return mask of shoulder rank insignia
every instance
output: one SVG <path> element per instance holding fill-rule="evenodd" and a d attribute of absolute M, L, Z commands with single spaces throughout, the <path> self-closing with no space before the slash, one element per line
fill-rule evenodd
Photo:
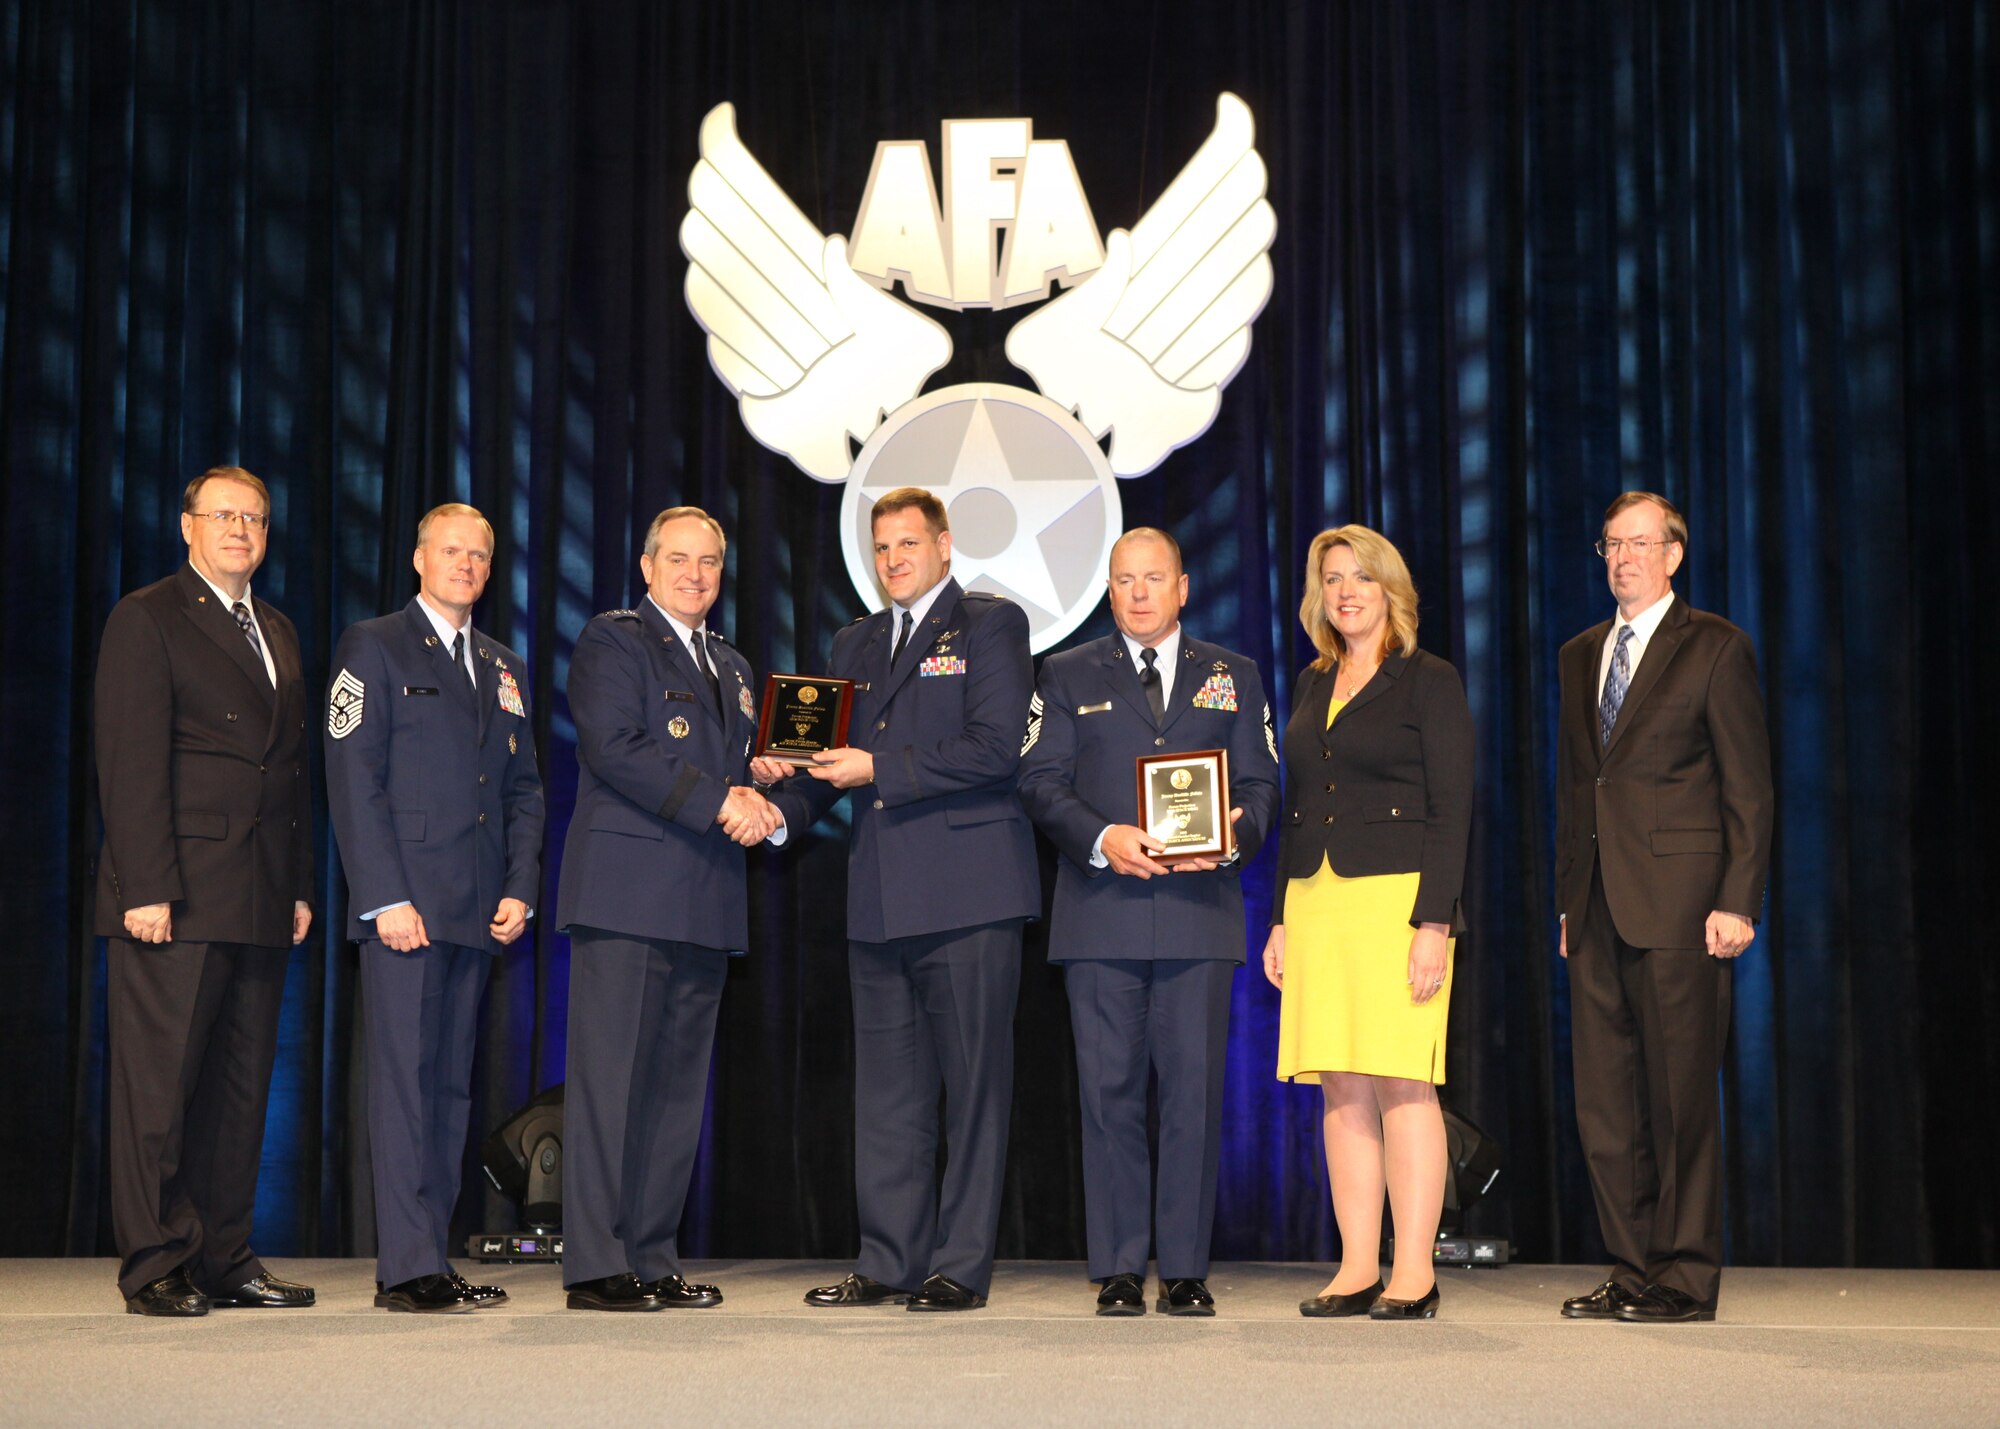
<path fill-rule="evenodd" d="M 630 620 L 635 621 L 640 619 L 638 612 L 632 609 L 616 609 L 602 612 L 599 618 L 618 620 Z"/>
<path fill-rule="evenodd" d="M 744 716 L 749 719 L 755 719 L 755 706 L 749 690 L 746 686 L 739 683 L 739 707 Z"/>
<path fill-rule="evenodd" d="M 336 740 L 344 739 L 361 726 L 363 720 L 365 690 L 364 683 L 343 667 L 337 675 L 329 692 L 327 722 L 328 736 Z"/>

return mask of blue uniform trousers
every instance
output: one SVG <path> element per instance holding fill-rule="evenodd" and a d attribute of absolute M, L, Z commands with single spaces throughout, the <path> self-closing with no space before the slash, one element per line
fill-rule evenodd
<path fill-rule="evenodd" d="M 480 1004 L 493 958 L 483 949 L 439 942 L 407 953 L 393 950 L 371 938 L 359 947 L 367 1059 L 367 1112 L 377 1240 L 377 1282 L 384 1287 L 449 1270 L 450 1227 L 460 1188 L 471 1102 L 471 1080 Z"/>
<path fill-rule="evenodd" d="M 861 1241 L 857 1272 L 897 1288 L 916 1289 L 932 1274 L 941 1274 L 983 1295 L 990 1288 L 1013 1093 L 1013 1021 L 1020 979 L 1021 923 L 1011 921 L 881 942 L 850 942 L 849 963 L 855 1038 L 855 1174 Z M 940 1091 L 948 1152 L 941 1189 L 936 1170 Z"/>
<path fill-rule="evenodd" d="M 564 1281 L 568 1286 L 630 1271 L 646 1282 L 681 1273 L 676 1235 L 682 1218 L 704 1114 L 714 1030 L 729 958 L 722 950 L 684 942 L 632 937 L 576 926 L 571 933 L 564 1155 Z"/>
<path fill-rule="evenodd" d="M 1070 961 L 1064 969 L 1077 1057 L 1090 1277 L 1098 1281 L 1123 1272 L 1145 1276 L 1151 1238 L 1162 1278 L 1206 1278 L 1217 1181 L 1228 1022 L 1235 963 L 1218 960 L 1089 960 Z M 1152 1073 L 1158 1077 L 1159 1147 L 1156 1179 L 1148 1135 L 1148 1090 Z"/>

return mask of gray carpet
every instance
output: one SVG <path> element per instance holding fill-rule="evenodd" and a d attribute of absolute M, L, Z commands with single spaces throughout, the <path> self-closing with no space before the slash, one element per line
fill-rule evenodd
<path fill-rule="evenodd" d="M 1589 1268 L 1520 1266 L 1442 1272 L 1442 1318 L 1430 1325 L 1302 1320 L 1295 1303 L 1324 1285 L 1324 1267 L 1233 1263 L 1210 1277 L 1222 1311 L 1215 1319 L 1097 1319 L 1080 1264 L 1012 1263 L 1000 1266 L 987 1311 L 924 1316 L 893 1308 L 817 1312 L 799 1302 L 804 1288 L 842 1275 L 846 1265 L 774 1261 L 698 1263 L 690 1273 L 723 1286 L 722 1308 L 623 1316 L 566 1312 L 553 1267 L 492 1267 L 478 1276 L 509 1288 L 510 1304 L 464 1316 L 418 1317 L 373 1310 L 370 1261 L 286 1261 L 273 1269 L 317 1285 L 321 1304 L 305 1312 L 224 1311 L 187 1323 L 124 1315 L 111 1261 L 0 1261 L 0 1421 L 10 1426 L 126 1421 L 169 1425 L 283 1419 L 304 1423 L 572 1422 L 576 1416 L 615 1413 L 641 1422 L 822 1423 L 946 1418 L 1037 1423 L 1564 1423 L 1615 1417 L 1623 1422 L 1770 1423 L 1882 1422 L 2000 1424 L 2000 1273 L 1742 1269 L 1729 1271 L 1716 1324 L 1658 1327 L 1565 1322 L 1555 1312 L 1562 1296 L 1590 1288 Z"/>

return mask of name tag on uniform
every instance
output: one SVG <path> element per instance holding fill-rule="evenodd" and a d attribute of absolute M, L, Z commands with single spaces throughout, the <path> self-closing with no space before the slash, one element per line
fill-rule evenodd
<path fill-rule="evenodd" d="M 1079 716 L 1109 711 L 1113 706 L 1113 702 L 1108 700 L 1104 702 L 1077 706 L 1076 712 Z"/>
<path fill-rule="evenodd" d="M 403 692 L 405 696 L 436 696 L 440 693 L 438 687 L 427 687 L 405 686 Z"/>
<path fill-rule="evenodd" d="M 667 690 L 663 692 L 666 700 L 693 702 L 694 697 L 691 693 L 672 690 Z"/>

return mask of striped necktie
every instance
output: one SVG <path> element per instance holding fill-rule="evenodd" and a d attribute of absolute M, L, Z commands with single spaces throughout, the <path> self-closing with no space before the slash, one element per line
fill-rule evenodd
<path fill-rule="evenodd" d="M 1628 645 L 1634 634 L 1633 628 L 1628 624 L 1621 627 L 1600 703 L 1600 745 L 1607 747 L 1629 688 L 1631 672 L 1628 654 Z"/>

